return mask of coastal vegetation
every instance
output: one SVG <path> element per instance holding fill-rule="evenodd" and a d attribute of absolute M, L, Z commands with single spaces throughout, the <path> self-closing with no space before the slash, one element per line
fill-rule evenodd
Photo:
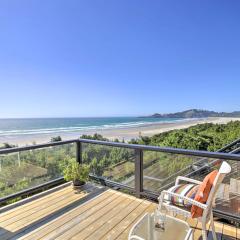
<path fill-rule="evenodd" d="M 57 142 L 62 141 L 62 140 L 61 136 L 55 136 L 57 137 L 52 137 L 50 141 L 51 142 Z"/>
<path fill-rule="evenodd" d="M 139 139 L 131 139 L 130 143 L 150 145 L 171 147 L 187 149 L 199 150 L 212 151 L 216 151 L 220 149 L 229 143 L 239 138 L 240 136 L 240 121 L 232 121 L 226 124 L 215 124 L 211 123 L 201 124 L 184 129 L 168 131 L 163 133 L 157 134 L 151 137 L 144 136 Z"/>
<path fill-rule="evenodd" d="M 12 144 L 6 143 L 4 143 L 0 145 L 0 149 L 4 149 L 16 147 L 17 146 Z"/>

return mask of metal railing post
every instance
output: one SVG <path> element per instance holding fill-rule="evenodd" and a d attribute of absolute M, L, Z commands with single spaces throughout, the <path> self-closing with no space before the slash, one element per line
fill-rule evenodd
<path fill-rule="evenodd" d="M 143 151 L 140 149 L 136 149 L 135 152 L 135 158 L 136 156 L 135 163 L 135 185 L 136 197 L 140 198 L 143 191 Z"/>
<path fill-rule="evenodd" d="M 79 141 L 77 141 L 76 144 L 76 160 L 80 165 L 82 162 L 82 143 Z"/>

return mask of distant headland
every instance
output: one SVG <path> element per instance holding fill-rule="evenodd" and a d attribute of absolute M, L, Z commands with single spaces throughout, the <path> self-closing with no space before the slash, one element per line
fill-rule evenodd
<path fill-rule="evenodd" d="M 142 118 L 146 118 L 144 117 L 150 118 L 148 117 L 157 118 L 199 118 L 218 117 L 230 117 L 235 118 L 233 117 L 239 118 L 240 116 L 240 111 L 229 112 L 218 112 L 205 110 L 197 109 L 192 109 L 184 111 L 173 113 L 164 114 L 156 113 L 150 116 L 142 116 Z"/>

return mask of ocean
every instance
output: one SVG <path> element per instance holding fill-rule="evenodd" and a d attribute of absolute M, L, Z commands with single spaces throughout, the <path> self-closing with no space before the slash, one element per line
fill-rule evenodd
<path fill-rule="evenodd" d="M 166 119 L 150 118 L 128 117 L 103 117 L 99 118 L 40 118 L 12 119 L 0 119 L 0 137 L 5 137 L 29 135 L 33 135 L 50 134 L 54 135 L 63 133 L 97 131 L 102 130 L 113 129 L 130 128 L 137 127 L 159 123 L 167 123 L 181 121 L 186 121 L 186 119 L 180 119 L 172 118 Z"/>

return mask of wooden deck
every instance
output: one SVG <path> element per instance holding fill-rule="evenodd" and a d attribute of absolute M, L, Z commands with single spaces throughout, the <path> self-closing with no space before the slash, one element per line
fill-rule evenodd
<path fill-rule="evenodd" d="M 132 196 L 114 190 L 95 187 L 91 185 L 86 186 L 84 191 L 79 191 L 73 190 L 71 186 L 67 185 L 51 191 L 6 207 L 0 210 L 0 239 L 29 239 L 33 240 L 42 239 L 77 239 L 81 240 L 88 239 L 97 240 L 104 239 L 109 240 L 118 239 L 126 240 L 130 229 L 135 222 L 145 213 L 154 211 L 156 204 L 142 199 L 138 199 Z M 216 222 L 216 228 L 219 239 L 240 239 L 240 229 L 221 223 Z M 201 225 L 196 221 L 192 221 L 188 220 L 189 224 L 194 228 L 194 240 L 201 239 Z M 211 239 L 211 233 L 209 232 L 209 239 Z"/>

